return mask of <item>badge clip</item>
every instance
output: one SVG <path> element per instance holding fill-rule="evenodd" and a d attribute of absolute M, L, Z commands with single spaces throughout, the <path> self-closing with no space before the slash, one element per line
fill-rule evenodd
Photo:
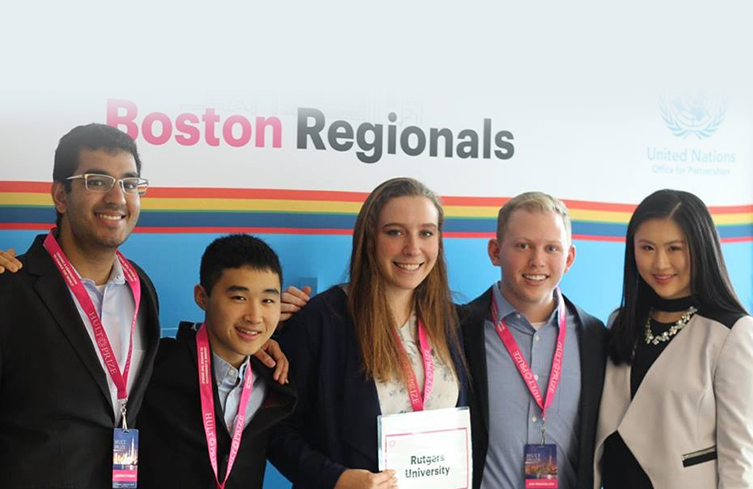
<path fill-rule="evenodd" d="M 541 444 L 542 446 L 545 445 L 545 417 L 542 416 L 541 436 Z"/>
<path fill-rule="evenodd" d="M 126 405 L 127 401 L 125 400 L 121 400 L 120 403 L 121 412 L 122 418 L 122 422 L 121 427 L 123 431 L 127 433 L 129 431 L 128 428 L 126 414 L 127 414 L 127 410 Z"/>

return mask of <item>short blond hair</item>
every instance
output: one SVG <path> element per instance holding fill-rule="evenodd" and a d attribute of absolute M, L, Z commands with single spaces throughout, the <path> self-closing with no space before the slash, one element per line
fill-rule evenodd
<path fill-rule="evenodd" d="M 548 194 L 541 192 L 526 192 L 516 196 L 506 203 L 499 211 L 497 221 L 497 240 L 501 241 L 503 237 L 510 219 L 514 212 L 521 209 L 531 212 L 553 212 L 561 216 L 566 230 L 568 241 L 572 240 L 571 222 L 568 210 L 563 202 Z"/>

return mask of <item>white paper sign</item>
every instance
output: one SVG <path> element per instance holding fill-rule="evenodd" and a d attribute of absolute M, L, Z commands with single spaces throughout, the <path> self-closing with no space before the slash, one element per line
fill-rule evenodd
<path fill-rule="evenodd" d="M 472 477 L 472 458 L 470 417 L 468 407 L 464 407 L 382 416 L 378 416 L 379 444 L 379 470 L 393 469 L 396 473 L 400 489 L 466 489 L 471 487 Z"/>

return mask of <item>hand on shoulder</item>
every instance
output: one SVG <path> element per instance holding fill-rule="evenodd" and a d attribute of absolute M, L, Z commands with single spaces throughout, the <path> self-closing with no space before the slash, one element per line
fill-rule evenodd
<path fill-rule="evenodd" d="M 288 286 L 283 293 L 281 297 L 281 316 L 280 321 L 282 322 L 287 320 L 291 317 L 310 301 L 311 287 L 305 286 L 302 290 L 294 286 Z"/>
<path fill-rule="evenodd" d="M 21 262 L 16 258 L 16 252 L 12 247 L 6 251 L 0 250 L 0 273 L 3 273 L 7 270 L 14 273 L 21 269 L 23 266 Z"/>

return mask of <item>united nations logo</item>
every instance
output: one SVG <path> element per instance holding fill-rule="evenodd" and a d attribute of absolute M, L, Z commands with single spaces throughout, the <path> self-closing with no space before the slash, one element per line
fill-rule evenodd
<path fill-rule="evenodd" d="M 660 106 L 662 117 L 666 125 L 675 136 L 685 138 L 692 134 L 701 139 L 712 136 L 719 127 L 725 118 L 727 107 L 726 97 L 718 95 L 712 95 L 703 91 L 690 91 L 686 92 L 664 94 L 660 99 Z"/>

